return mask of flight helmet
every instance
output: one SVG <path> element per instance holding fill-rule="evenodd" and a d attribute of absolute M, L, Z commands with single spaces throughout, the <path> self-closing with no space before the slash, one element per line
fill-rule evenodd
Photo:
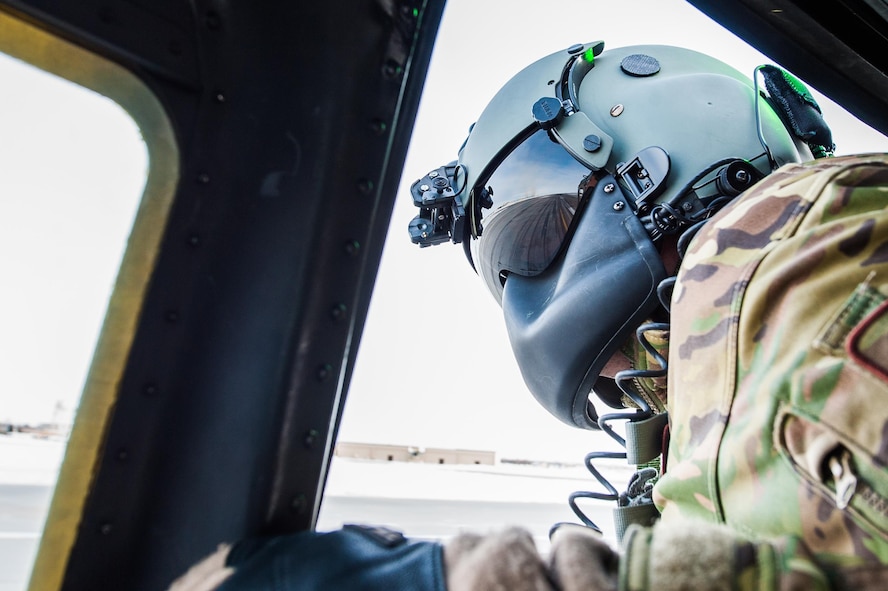
<path fill-rule="evenodd" d="M 549 412 L 569 425 L 596 429 L 598 418 L 588 395 L 594 391 L 606 404 L 619 408 L 622 397 L 611 379 L 599 377 L 606 362 L 644 320 L 662 311 L 657 286 L 673 272 L 663 263 L 663 251 L 679 232 L 702 222 L 718 208 L 782 164 L 812 159 L 812 149 L 828 153 L 832 143 L 816 104 L 786 72 L 770 66 L 762 71 L 769 94 L 761 93 L 753 80 L 713 57 L 678 47 L 646 45 L 605 50 L 603 41 L 574 46 L 541 59 L 519 72 L 496 94 L 474 124 L 455 161 L 430 172 L 410 188 L 420 213 L 410 224 L 411 239 L 422 246 L 448 241 L 463 244 L 467 257 L 503 311 L 512 347 L 528 389 Z"/>

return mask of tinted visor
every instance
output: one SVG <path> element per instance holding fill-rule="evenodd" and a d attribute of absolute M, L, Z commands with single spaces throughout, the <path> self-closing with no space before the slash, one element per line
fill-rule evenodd
<path fill-rule="evenodd" d="M 560 252 L 570 231 L 579 205 L 578 188 L 590 170 L 576 160 L 544 131 L 540 130 L 516 147 L 496 168 L 485 185 L 492 189 L 493 207 L 482 219 L 483 229 L 480 237 L 471 243 L 472 259 L 479 273 L 497 300 L 501 300 L 503 277 L 511 272 L 530 277 L 539 274 L 549 266 Z"/>

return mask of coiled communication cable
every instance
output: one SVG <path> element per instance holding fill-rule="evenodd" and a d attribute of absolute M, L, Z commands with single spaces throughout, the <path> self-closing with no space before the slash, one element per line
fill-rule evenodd
<path fill-rule="evenodd" d="M 644 378 L 658 378 L 667 374 L 667 360 L 650 342 L 645 335 L 651 331 L 664 331 L 669 329 L 669 324 L 664 322 L 642 324 L 636 331 L 636 337 L 644 349 L 660 367 L 656 369 L 641 370 L 637 369 L 625 370 L 617 373 L 615 377 L 616 383 L 635 406 L 637 410 L 611 413 L 600 416 L 598 422 L 600 429 L 625 449 L 627 440 L 616 432 L 611 424 L 617 421 L 637 422 L 651 418 L 654 414 L 648 402 L 631 387 L 636 380 Z M 610 501 L 619 501 L 620 494 L 610 481 L 595 467 L 594 462 L 603 459 L 627 459 L 627 451 L 595 451 L 585 454 L 584 465 L 606 492 L 584 491 L 575 491 L 569 495 L 568 504 L 576 516 L 583 524 L 601 533 L 600 527 L 578 506 L 577 499 L 588 499 Z M 659 284 L 658 293 L 662 305 L 664 297 L 668 298 L 675 278 L 671 276 Z M 664 306 L 668 311 L 668 300 Z"/>

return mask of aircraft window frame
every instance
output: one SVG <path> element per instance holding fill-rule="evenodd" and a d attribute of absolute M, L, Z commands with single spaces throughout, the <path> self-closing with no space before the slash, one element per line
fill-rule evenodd
<path fill-rule="evenodd" d="M 121 66 L 0 10 L 0 52 L 104 96 L 122 108 L 135 122 L 147 150 L 147 166 L 144 190 L 139 198 L 135 216 L 88 370 L 31 576 L 30 589 L 60 588 L 92 478 L 101 456 L 104 435 L 118 395 L 118 386 L 121 380 L 150 278 L 155 264 L 180 175 L 179 150 L 172 125 L 163 107 L 148 87 L 136 76 Z"/>

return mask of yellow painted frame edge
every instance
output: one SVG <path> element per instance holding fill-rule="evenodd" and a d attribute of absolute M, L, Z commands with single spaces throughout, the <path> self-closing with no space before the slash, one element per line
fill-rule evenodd
<path fill-rule="evenodd" d="M 179 151 L 171 123 L 158 99 L 138 77 L 119 65 L 0 10 L 0 51 L 108 97 L 122 107 L 136 121 L 147 147 L 149 167 L 145 187 L 98 340 L 60 472 L 29 584 L 30 591 L 61 589 L 71 551 L 76 539 L 83 509 L 104 449 L 105 436 L 116 401 L 148 285 L 152 274 L 180 174 Z"/>

